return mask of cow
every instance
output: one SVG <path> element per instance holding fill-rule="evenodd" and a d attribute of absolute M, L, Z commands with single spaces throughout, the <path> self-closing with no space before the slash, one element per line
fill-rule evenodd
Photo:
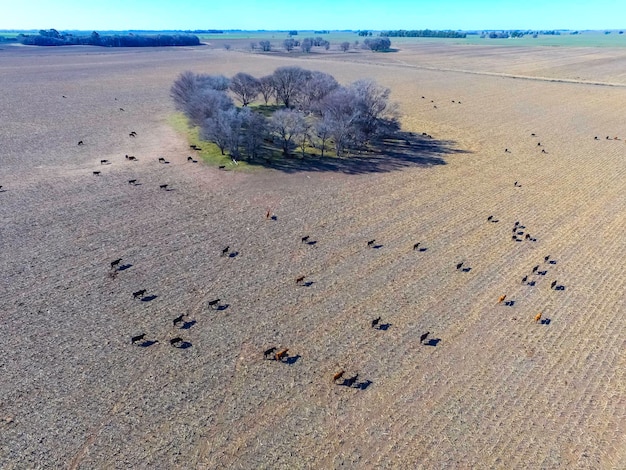
<path fill-rule="evenodd" d="M 526 240 L 529 240 L 531 238 L 530 234 L 526 234 L 525 237 Z"/>
<path fill-rule="evenodd" d="M 555 279 L 551 284 L 551 289 L 554 289 L 556 287 L 557 283 L 557 282 Z"/>
<path fill-rule="evenodd" d="M 129 134 L 129 137 L 136 137 L 136 135 L 137 135 L 135 131 L 131 131 Z"/>
<path fill-rule="evenodd" d="M 528 276 L 524 276 L 522 279 L 522 284 L 526 283 L 528 278 Z"/>
<path fill-rule="evenodd" d="M 369 241 L 368 240 L 367 245 L 369 247 L 373 247 L 375 242 L 375 239 L 373 239 Z"/>
<path fill-rule="evenodd" d="M 599 140 L 598 136 L 596 136 L 595 135 L 594 140 Z"/>
<path fill-rule="evenodd" d="M 491 216 L 488 216 L 487 221 L 492 221 L 493 217 L 493 215 L 489 215 Z"/>
<path fill-rule="evenodd" d="M 128 160 L 133 161 L 138 161 L 136 157 L 134 156 L 130 156 L 129 155 Z"/>
<path fill-rule="evenodd" d="M 101 174 L 101 172 L 99 171 L 93 171 L 93 174 L 97 176 L 100 176 Z M 0 187 L 1 189 L 1 185 Z"/>
<path fill-rule="evenodd" d="M 506 295 L 501 295 L 503 296 L 500 296 L 497 303 L 499 304 L 503 302 L 506 298 Z"/>
<path fill-rule="evenodd" d="M 106 159 L 101 159 L 100 161 L 101 165 L 106 164 L 107 164 L 110 162 Z"/>
<path fill-rule="evenodd" d="M 146 335 L 147 334 L 143 333 L 142 334 L 135 336 L 131 338 L 131 344 L 135 344 L 137 342 L 144 340 L 144 339 Z"/>
<path fill-rule="evenodd" d="M 214 306 L 219 306 L 220 299 L 219 298 L 208 302 L 209 307 L 213 309 L 216 307 Z"/>
<path fill-rule="evenodd" d="M 420 337 L 420 343 L 422 343 L 426 340 L 430 333 L 431 332 L 427 332 L 423 334 Z"/>
<path fill-rule="evenodd" d="M 372 328 L 376 328 L 379 324 L 381 320 L 381 318 L 380 316 L 373 320 L 372 319 L 371 326 Z"/>
<path fill-rule="evenodd" d="M 544 262 L 548 262 L 550 258 L 550 255 L 548 255 L 544 257 Z"/>
<path fill-rule="evenodd" d="M 187 159 L 188 162 L 193 161 L 193 157 L 192 156 L 188 156 Z"/>
<path fill-rule="evenodd" d="M 218 169 L 223 170 L 227 167 L 224 165 L 220 165 L 218 168 Z"/>
<path fill-rule="evenodd" d="M 342 370 L 333 375 L 333 382 L 335 382 L 343 376 L 345 372 L 346 371 Z"/>
<path fill-rule="evenodd" d="M 271 214 L 271 210 L 269 209 L 267 209 L 265 216 L 266 219 L 269 219 Z"/>
<path fill-rule="evenodd" d="M 284 349 L 280 351 L 275 354 L 275 360 L 277 361 L 281 361 L 282 363 L 283 358 L 288 357 L 288 353 L 287 355 L 289 349 L 287 348 Z"/>
<path fill-rule="evenodd" d="M 116 268 L 117 268 L 122 260 L 123 259 L 119 258 L 111 262 L 110 265 L 111 269 Z"/>
<path fill-rule="evenodd" d="M 461 269 L 464 263 L 462 262 L 461 262 L 456 265 L 456 269 L 459 270 Z"/>
<path fill-rule="evenodd" d="M 229 246 L 226 246 L 221 252 L 221 256 L 225 256 L 229 251 Z"/>
<path fill-rule="evenodd" d="M 133 293 L 133 298 L 142 298 L 146 292 L 146 289 L 142 289 L 142 290 L 137 291 Z"/>
<path fill-rule="evenodd" d="M 78 146 L 84 145 L 84 142 L 81 140 L 82 141 L 78 141 Z"/>
<path fill-rule="evenodd" d="M 413 245 L 413 249 L 414 251 L 418 249 L 420 244 L 420 242 L 418 242 Z"/>
<path fill-rule="evenodd" d="M 542 317 L 542 312 L 540 312 L 535 316 L 534 321 L 536 323 L 540 321 Z"/>
<path fill-rule="evenodd" d="M 120 107 L 119 109 L 120 111 L 124 111 L 124 109 Z"/>
<path fill-rule="evenodd" d="M 505 153 L 510 153 L 509 149 L 507 148 L 505 148 Z"/>
<path fill-rule="evenodd" d="M 274 355 L 276 351 L 277 348 L 276 347 L 272 347 L 264 351 L 264 358 L 272 360 L 275 359 Z"/>
<path fill-rule="evenodd" d="M 170 344 L 175 347 L 176 347 L 175 345 L 184 341 L 183 340 L 181 337 L 176 337 L 171 339 L 170 340 Z"/>
<path fill-rule="evenodd" d="M 301 277 L 296 278 L 295 283 L 299 285 L 299 284 L 303 283 L 304 280 L 306 276 L 302 275 L 304 276 L 299 276 Z"/>
<path fill-rule="evenodd" d="M 159 163 L 165 163 L 165 158 L 161 157 L 159 157 L 158 160 Z"/>
<path fill-rule="evenodd" d="M 135 185 L 137 184 L 137 180 L 135 179 L 131 179 L 133 180 L 128 180 L 128 184 Z"/>
<path fill-rule="evenodd" d="M 535 273 L 536 273 L 539 267 L 538 265 L 534 267 L 533 266 L 532 272 Z"/>
<path fill-rule="evenodd" d="M 310 236 L 308 235 L 301 238 L 301 243 L 307 243 L 310 238 Z"/>
<path fill-rule="evenodd" d="M 174 327 L 179 323 L 183 322 L 183 317 L 184 319 L 185 314 L 182 314 L 174 319 L 173 320 L 173 325 Z"/>
<path fill-rule="evenodd" d="M 168 184 L 163 184 L 159 186 L 161 190 L 162 189 L 167 190 Z"/>

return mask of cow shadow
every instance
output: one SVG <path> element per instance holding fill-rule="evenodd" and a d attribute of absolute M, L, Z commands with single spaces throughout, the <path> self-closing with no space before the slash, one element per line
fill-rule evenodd
<path fill-rule="evenodd" d="M 563 291 L 567 288 L 563 285 L 557 285 L 556 287 L 555 285 L 555 290 L 562 291 Z"/>
<path fill-rule="evenodd" d="M 273 215 L 269 218 L 273 221 L 277 221 L 277 216 Z"/>
<path fill-rule="evenodd" d="M 375 329 L 383 331 L 387 331 L 392 325 L 391 323 L 384 323 L 386 324 L 381 324 L 376 327 L 375 328 Z"/>
<path fill-rule="evenodd" d="M 534 287 L 536 285 L 536 281 L 531 281 L 527 282 L 527 285 L 532 287 L 533 285 Z"/>
<path fill-rule="evenodd" d="M 424 345 L 429 346 L 436 347 L 439 343 L 442 340 L 438 338 L 431 338 L 433 339 L 429 339 L 427 342 L 423 343 Z"/>
<path fill-rule="evenodd" d="M 516 301 L 514 300 L 508 300 L 510 301 L 505 301 L 504 304 L 505 306 L 509 306 L 510 307 L 514 306 Z"/>
<path fill-rule="evenodd" d="M 117 271 L 124 271 L 131 268 L 134 265 L 130 264 L 126 264 L 117 268 Z"/>
<path fill-rule="evenodd" d="M 377 245 L 373 245 L 372 248 L 375 249 L 379 249 L 383 247 L 385 245 L 379 244 Z"/>
<path fill-rule="evenodd" d="M 547 274 L 547 270 L 543 270 L 545 271 L 538 271 L 537 274 L 543 276 L 545 276 Z"/>
<path fill-rule="evenodd" d="M 425 252 L 429 249 L 427 248 L 419 248 L 418 251 L 421 252 Z"/>
<path fill-rule="evenodd" d="M 196 320 L 192 320 L 190 321 L 185 321 L 181 327 L 179 328 L 183 330 L 187 330 L 189 329 L 197 323 L 197 321 Z"/>
<path fill-rule="evenodd" d="M 182 349 L 182 350 L 191 348 L 192 347 L 192 343 L 188 341 L 182 341 L 176 345 L 172 346 L 177 349 Z"/>
<path fill-rule="evenodd" d="M 308 244 L 306 245 L 312 246 L 316 245 L 318 242 L 315 240 L 306 242 Z"/>
<path fill-rule="evenodd" d="M 365 381 L 357 383 L 355 386 L 355 388 L 357 388 L 361 390 L 366 390 L 373 382 L 370 380 L 365 380 Z"/>
<path fill-rule="evenodd" d="M 550 259 L 549 264 L 553 265 L 557 264 L 557 261 L 555 260 L 551 260 Z"/>
<path fill-rule="evenodd" d="M 466 267 L 461 269 L 462 272 L 466 273 L 470 272 L 472 268 L 470 267 Z"/>
<path fill-rule="evenodd" d="M 221 311 L 226 310 L 231 305 L 227 304 L 223 304 L 225 305 L 219 305 L 213 310 Z"/>
<path fill-rule="evenodd" d="M 309 287 L 313 285 L 314 283 L 314 281 L 307 281 L 302 284 L 303 287 Z"/>
<path fill-rule="evenodd" d="M 158 297 L 158 295 L 149 295 L 151 296 L 142 297 L 141 300 L 143 302 L 148 302 L 152 301 Z"/>
<path fill-rule="evenodd" d="M 290 356 L 281 361 L 282 362 L 288 365 L 292 365 L 296 363 L 301 357 L 300 355 L 296 355 L 294 356 Z"/>
<path fill-rule="evenodd" d="M 139 347 L 145 348 L 149 347 L 159 342 L 157 341 L 159 340 L 149 340 L 145 341 L 138 345 L 141 346 Z"/>
<path fill-rule="evenodd" d="M 541 318 L 540 323 L 544 325 L 549 325 L 551 323 L 551 319 L 549 318 L 544 318 L 546 319 L 542 319 Z"/>
<path fill-rule="evenodd" d="M 228 254 L 229 259 L 230 258 L 234 258 L 238 256 L 239 254 L 239 252 L 237 251 L 235 251 Z"/>

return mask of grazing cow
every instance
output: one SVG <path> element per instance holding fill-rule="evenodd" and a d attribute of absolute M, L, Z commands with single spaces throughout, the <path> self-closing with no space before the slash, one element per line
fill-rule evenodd
<path fill-rule="evenodd" d="M 124 111 L 124 109 L 123 108 L 119 108 L 120 111 Z"/>
<path fill-rule="evenodd" d="M 226 246 L 221 252 L 221 256 L 225 256 L 227 254 L 229 250 L 229 246 Z"/>
<path fill-rule="evenodd" d="M 606 140 L 610 140 L 610 137 L 608 136 L 606 136 Z"/>
<path fill-rule="evenodd" d="M 456 265 L 456 269 L 459 270 L 461 269 L 464 263 L 465 262 L 461 262 Z"/>
<path fill-rule="evenodd" d="M 427 332 L 423 334 L 420 337 L 420 343 L 422 343 L 426 340 L 430 333 L 431 332 Z"/>
<path fill-rule="evenodd" d="M 513 235 L 512 238 L 513 241 L 517 241 L 518 240 L 516 235 Z"/>
<path fill-rule="evenodd" d="M 301 284 L 304 280 L 306 276 L 302 275 L 304 276 L 299 276 L 301 277 L 296 278 L 295 283 L 297 284 Z"/>
<path fill-rule="evenodd" d="M 551 289 L 554 289 L 556 287 L 557 283 L 557 282 L 555 279 L 551 284 Z"/>
<path fill-rule="evenodd" d="M 528 276 L 525 276 L 522 278 L 522 282 L 523 284 L 527 282 Z"/>
<path fill-rule="evenodd" d="M 518 182 L 516 181 L 515 180 L 514 186 L 517 187 L 518 186 Z"/>
<path fill-rule="evenodd" d="M 264 358 L 272 360 L 275 359 L 274 355 L 276 351 L 277 348 L 275 347 L 271 347 L 264 352 Z"/>
<path fill-rule="evenodd" d="M 82 140 L 78 142 L 79 147 L 80 146 L 85 144 L 84 143 Z"/>
<path fill-rule="evenodd" d="M 213 309 L 216 307 L 214 306 L 219 306 L 220 299 L 219 298 L 208 302 L 209 307 Z"/>
<path fill-rule="evenodd" d="M 142 289 L 142 290 L 137 291 L 133 293 L 133 298 L 142 298 L 146 292 L 146 289 Z"/>
<path fill-rule="evenodd" d="M 110 263 L 111 269 L 116 268 L 117 268 L 122 260 L 121 258 L 115 260 Z"/>
<path fill-rule="evenodd" d="M 132 185 L 136 185 L 137 184 L 137 180 L 135 179 L 131 179 L 133 180 L 128 180 L 128 183 Z"/>
<path fill-rule="evenodd" d="M 550 255 L 548 255 L 544 257 L 544 262 L 548 262 L 550 258 Z"/>
<path fill-rule="evenodd" d="M 137 342 L 141 341 L 145 338 L 146 334 L 144 333 L 141 334 L 136 336 L 135 336 L 131 338 L 131 344 L 135 344 Z"/>
<path fill-rule="evenodd" d="M 536 136 L 536 134 L 535 133 L 531 133 L 531 136 Z"/>
<path fill-rule="evenodd" d="M 301 238 L 301 243 L 307 243 L 310 238 L 310 236 L 308 235 Z"/>
<path fill-rule="evenodd" d="M 129 159 L 129 155 L 127 153 L 125 156 L 126 159 Z"/>
<path fill-rule="evenodd" d="M 193 157 L 192 156 L 188 156 L 187 161 L 190 162 L 188 161 L 193 161 Z"/>
<path fill-rule="evenodd" d="M 99 171 L 93 171 L 93 174 L 97 176 L 98 176 L 102 173 Z M 1 185 L 0 188 L 1 190 Z"/>
<path fill-rule="evenodd" d="M 510 153 L 508 149 L 509 148 L 505 148 L 505 153 Z"/>
<path fill-rule="evenodd" d="M 531 238 L 530 234 L 526 234 L 525 237 L 526 241 L 527 240 Z"/>
<path fill-rule="evenodd" d="M 493 215 L 489 215 L 491 216 L 488 216 L 487 221 L 492 221 L 493 219 Z"/>
<path fill-rule="evenodd" d="M 333 375 L 333 382 L 335 382 L 343 376 L 345 372 L 346 371 L 342 370 Z"/>
<path fill-rule="evenodd" d="M 161 188 L 159 189 L 163 189 L 166 190 L 168 186 L 168 184 L 163 184 L 159 186 Z"/>
<path fill-rule="evenodd" d="M 373 247 L 374 243 L 375 243 L 375 239 L 373 239 L 369 241 L 367 243 L 368 248 L 369 247 Z"/>
<path fill-rule="evenodd" d="M 536 323 L 540 321 L 542 317 L 542 312 L 540 312 L 535 316 L 534 321 Z"/>
<path fill-rule="evenodd" d="M 500 296 L 497 303 L 499 304 L 503 302 L 506 298 L 506 295 L 501 295 L 503 296 Z"/>
<path fill-rule="evenodd" d="M 130 137 L 136 137 L 136 135 L 137 135 L 135 131 L 131 131 L 129 134 Z"/>
<path fill-rule="evenodd" d="M 159 157 L 158 160 L 159 163 L 165 163 L 165 159 L 163 157 Z"/>
<path fill-rule="evenodd" d="M 101 165 L 109 163 L 110 162 L 106 159 L 101 159 L 100 161 Z"/>
<path fill-rule="evenodd" d="M 537 146 L 541 146 L 541 144 L 542 143 L 538 142 Z"/>
<path fill-rule="evenodd" d="M 437 106 L 435 105 L 432 107 L 435 109 L 437 109 Z"/>
<path fill-rule="evenodd" d="M 372 319 L 371 326 L 372 328 L 376 328 L 376 326 L 378 326 L 381 320 L 381 318 L 380 316 L 373 320 Z"/>
<path fill-rule="evenodd" d="M 420 242 L 418 242 L 413 245 L 413 250 L 417 250 L 419 248 Z"/>
<path fill-rule="evenodd" d="M 221 170 L 222 170 L 226 168 L 226 167 L 225 165 L 221 165 L 217 168 Z"/>
<path fill-rule="evenodd" d="M 170 343 L 173 347 L 174 346 L 179 343 L 183 342 L 183 339 L 180 337 L 176 337 L 171 339 L 170 338 Z"/>
<path fill-rule="evenodd" d="M 66 98 L 66 96 L 64 95 L 62 95 L 62 98 Z"/>
<path fill-rule="evenodd" d="M 516 227 L 520 225 L 520 222 L 518 221 L 516 221 L 514 225 Z"/>
<path fill-rule="evenodd" d="M 198 163 L 198 160 L 192 160 L 192 163 Z"/>
<path fill-rule="evenodd" d="M 547 153 L 544 148 L 543 150 L 542 148 L 542 152 L 543 154 Z"/>
<path fill-rule="evenodd" d="M 353 386 L 356 382 L 358 378 L 359 374 L 358 373 L 352 377 L 348 379 L 345 379 L 344 384 L 345 386 L 349 387 L 353 387 Z"/>
<path fill-rule="evenodd" d="M 195 150 L 196 148 L 197 150 L 197 146 L 194 144 L 193 144 L 189 146 L 190 148 Z"/>
<path fill-rule="evenodd" d="M 599 140 L 598 136 L 596 136 L 595 135 L 594 140 Z"/>
<path fill-rule="evenodd" d="M 538 265 L 534 267 L 533 266 L 532 272 L 535 273 L 536 273 L 539 267 Z"/>
<path fill-rule="evenodd" d="M 266 212 L 265 217 L 267 219 L 269 219 L 271 214 L 271 210 L 269 208 Z"/>
<path fill-rule="evenodd" d="M 128 160 L 133 161 L 137 161 L 137 158 L 134 156 L 130 156 L 129 155 Z"/>
<path fill-rule="evenodd" d="M 287 348 L 284 349 L 280 351 L 275 354 L 275 360 L 277 361 L 281 361 L 282 363 L 283 358 L 288 357 L 288 353 L 287 355 L 289 349 Z"/>

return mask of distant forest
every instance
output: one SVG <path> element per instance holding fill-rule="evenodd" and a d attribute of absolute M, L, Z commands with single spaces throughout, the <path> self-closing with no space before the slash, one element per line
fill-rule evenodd
<path fill-rule="evenodd" d="M 174 46 L 189 46 L 200 45 L 200 41 L 197 36 L 190 34 L 169 34 L 141 35 L 130 33 L 122 35 L 101 35 L 95 31 L 88 35 L 77 35 L 69 33 L 61 33 L 54 29 L 40 30 L 38 34 L 19 34 L 16 40 L 25 45 L 48 46 L 87 45 L 107 47 L 151 47 Z"/>
<path fill-rule="evenodd" d="M 427 29 L 425 30 L 400 30 L 384 31 L 380 33 L 380 36 L 385 37 L 424 37 L 447 38 L 466 38 L 466 33 L 447 30 L 448 31 L 444 31 L 432 30 Z"/>

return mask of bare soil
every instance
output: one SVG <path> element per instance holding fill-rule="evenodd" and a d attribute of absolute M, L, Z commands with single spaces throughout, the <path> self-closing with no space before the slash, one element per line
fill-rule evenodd
<path fill-rule="evenodd" d="M 205 48 L 124 49 L 4 47 L 0 52 L 0 186 L 0 317 L 4 332 L 0 347 L 0 468 L 564 468 L 626 468 L 626 270 L 626 153 L 624 51 L 607 49 L 465 47 L 450 46 L 407 47 L 395 54 L 318 55 L 293 58 Z M 369 77 L 392 89 L 392 98 L 401 105 L 403 129 L 418 136 L 397 153 L 357 156 L 329 165 L 281 165 L 247 174 L 187 162 L 188 143 L 167 124 L 174 110 L 167 93 L 180 71 L 233 74 L 241 70 L 259 76 L 291 64 L 332 73 L 341 83 Z M 264 360 L 263 351 L 271 347 L 290 348 L 287 362 Z M 332 376 L 343 368 L 346 378 L 359 374 L 353 388 L 333 383 Z M 371 320 L 380 316 L 386 329 L 371 329 Z M 111 275 L 110 262 L 119 257 L 122 268 Z M 522 226 L 518 242 L 511 239 L 515 222 Z M 147 342 L 131 345 L 131 337 L 143 333 Z M 221 309 L 209 309 L 208 301 L 220 298 Z M 186 323 L 173 327 L 172 320 L 183 313 Z M 177 349 L 168 343 L 175 336 L 184 339 Z M 132 298 L 139 289 L 147 289 L 143 300 Z M 234 256 L 219 256 L 225 245 Z M 305 234 L 316 244 L 300 243 Z"/>

